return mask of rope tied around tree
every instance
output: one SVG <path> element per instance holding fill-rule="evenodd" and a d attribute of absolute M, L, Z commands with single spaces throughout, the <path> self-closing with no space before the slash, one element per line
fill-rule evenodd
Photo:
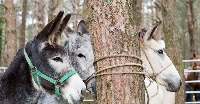
<path fill-rule="evenodd" d="M 87 83 L 92 79 L 100 76 L 109 75 L 124 74 L 137 74 L 142 75 L 146 78 L 148 78 L 150 82 L 148 86 L 145 86 L 145 90 L 147 94 L 148 102 L 154 97 L 158 94 L 159 90 L 158 89 L 159 89 L 159 85 L 157 84 L 157 91 L 154 95 L 150 97 L 148 93 L 147 89 L 153 82 L 152 78 L 149 76 L 142 64 L 142 59 L 136 56 L 132 55 L 129 55 L 121 54 L 119 55 L 115 55 L 105 56 L 94 61 L 94 65 L 95 67 L 97 63 L 103 60 L 110 58 L 123 57 L 127 57 L 136 59 L 140 61 L 140 64 L 135 63 L 131 62 L 133 63 L 128 63 L 115 65 L 109 66 L 105 68 L 100 69 L 98 70 L 85 80 L 83 81 L 86 83 Z M 108 73 L 102 71 L 104 71 L 108 70 L 108 69 L 112 70 L 110 69 L 118 67 L 122 67 L 125 66 L 135 66 L 140 67 L 144 70 L 146 71 L 138 72 L 116 72 Z M 157 83 L 157 81 L 155 79 L 154 81 Z M 91 86 L 87 88 L 93 87 Z M 161 70 L 160 74 L 162 72 Z M 104 72 L 102 73 L 100 72 Z"/>
<path fill-rule="evenodd" d="M 105 73 L 100 73 L 109 69 L 110 69 L 118 67 L 129 66 L 135 66 L 139 67 L 144 68 L 142 65 L 142 61 L 141 58 L 138 57 L 133 55 L 109 55 L 111 56 L 106 56 L 98 59 L 93 63 L 95 67 L 95 64 L 98 64 L 96 63 L 105 59 L 119 57 L 126 57 L 135 58 L 141 62 L 141 64 L 132 63 L 128 63 L 122 64 L 114 65 L 101 69 L 100 69 L 94 73 L 88 78 L 84 81 L 86 83 L 92 79 L 92 78 L 105 75 L 121 74 L 138 74 L 145 75 L 146 77 L 146 72 L 119 72 Z"/>

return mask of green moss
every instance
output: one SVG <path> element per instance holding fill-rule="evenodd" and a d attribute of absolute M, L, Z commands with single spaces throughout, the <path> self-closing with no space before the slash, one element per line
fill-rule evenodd
<path fill-rule="evenodd" d="M 107 82 L 106 85 L 107 85 L 107 89 L 111 89 L 111 85 L 110 82 Z"/>

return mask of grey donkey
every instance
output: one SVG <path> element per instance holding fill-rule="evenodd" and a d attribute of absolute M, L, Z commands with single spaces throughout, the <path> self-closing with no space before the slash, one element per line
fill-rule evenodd
<path fill-rule="evenodd" d="M 77 32 L 75 32 L 70 28 L 68 26 L 64 32 L 67 37 L 67 41 L 65 43 L 65 47 L 68 47 L 69 58 L 73 67 L 74 67 L 81 79 L 85 81 L 88 78 L 95 72 L 93 64 L 94 60 L 94 56 L 89 33 L 87 26 L 83 20 L 81 20 L 78 25 Z M 66 104 L 67 102 L 59 100 L 56 96 L 51 95 L 44 93 L 42 93 L 38 102 L 38 104 L 61 104 L 65 103 Z M 90 79 L 92 80 L 86 81 L 85 85 L 86 84 L 88 90 L 93 96 L 96 100 L 96 79 L 94 78 Z M 81 102 L 78 102 L 74 104 L 78 104 Z"/>

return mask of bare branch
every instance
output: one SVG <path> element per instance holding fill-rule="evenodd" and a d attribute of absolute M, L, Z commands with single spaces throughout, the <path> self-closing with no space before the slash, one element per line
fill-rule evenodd
<path fill-rule="evenodd" d="M 0 4 L 0 6 L 4 7 L 6 10 L 7 8 L 4 4 Z"/>
<path fill-rule="evenodd" d="M 74 9 L 75 5 L 72 0 L 70 0 L 71 3 Z"/>

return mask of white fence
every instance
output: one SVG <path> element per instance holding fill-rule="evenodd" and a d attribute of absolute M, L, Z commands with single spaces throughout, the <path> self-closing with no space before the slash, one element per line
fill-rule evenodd
<path fill-rule="evenodd" d="M 184 73 L 195 72 L 200 72 L 200 70 L 192 70 L 184 69 Z M 185 83 L 200 83 L 200 80 L 192 80 L 190 81 L 185 81 Z M 200 60 L 183 60 L 181 61 L 185 63 L 192 62 L 196 62 L 200 61 Z M 200 91 L 186 91 L 185 94 L 198 93 L 200 93 Z M 200 102 L 185 102 L 185 104 L 200 104 Z"/>
<path fill-rule="evenodd" d="M 6 72 L 4 71 L 8 68 L 6 67 L 0 67 L 0 72 Z"/>

